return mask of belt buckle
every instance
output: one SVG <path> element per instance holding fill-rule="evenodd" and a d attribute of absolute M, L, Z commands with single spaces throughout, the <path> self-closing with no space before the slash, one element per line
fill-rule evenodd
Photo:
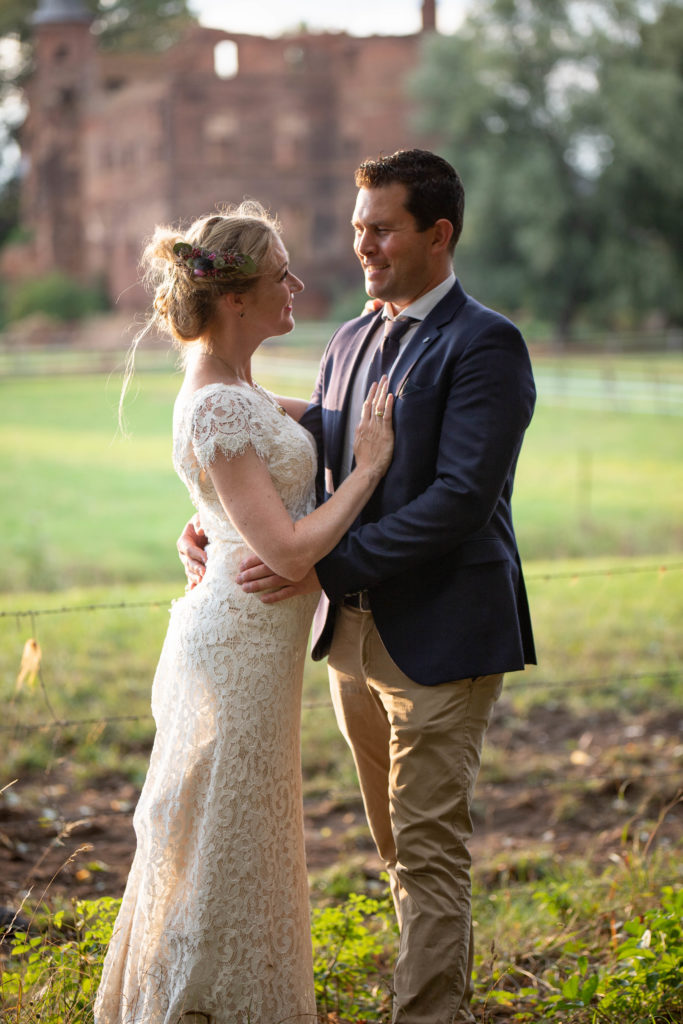
<path fill-rule="evenodd" d="M 367 590 L 361 590 L 345 596 L 343 600 L 344 605 L 366 612 L 371 611 L 368 592 Z"/>

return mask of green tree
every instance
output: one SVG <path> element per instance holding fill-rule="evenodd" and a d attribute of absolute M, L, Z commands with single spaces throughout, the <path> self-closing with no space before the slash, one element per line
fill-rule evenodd
<path fill-rule="evenodd" d="M 17 176 L 11 176 L 0 191 L 0 248 L 17 227 L 19 220 L 19 180 Z"/>
<path fill-rule="evenodd" d="M 160 51 L 178 41 L 186 28 L 196 20 L 189 10 L 188 0 L 81 0 L 93 15 L 92 31 L 96 34 L 103 49 L 127 51 Z M 31 21 L 39 0 L 0 0 L 0 147 L 7 153 L 7 143 L 15 138 L 23 117 L 20 110 L 22 85 L 32 70 Z M 0 158 L 0 227 L 4 235 L 18 225 L 17 170 L 6 166 L 12 160 Z M 7 216 L 11 213 L 15 220 L 7 223 Z"/>
<path fill-rule="evenodd" d="M 414 86 L 422 107 L 422 125 L 463 175 L 467 196 L 466 226 L 457 260 L 467 284 L 491 302 L 510 310 L 526 310 L 553 323 L 557 339 L 566 341 L 579 318 L 600 324 L 635 324 L 653 312 L 679 322 L 682 312 L 679 283 L 683 260 L 680 108 L 683 97 L 682 51 L 683 13 L 679 0 L 652 0 L 647 6 L 636 0 L 481 0 L 457 36 L 431 39 Z"/>
<path fill-rule="evenodd" d="M 678 2 L 664 5 L 656 21 L 639 25 L 636 46 L 628 45 L 604 62 L 599 93 L 595 97 L 597 115 L 605 125 L 610 143 L 610 157 L 601 176 L 600 192 L 609 214 L 607 237 L 601 253 L 601 278 L 605 283 L 605 291 L 614 293 L 613 305 L 632 313 L 637 309 L 662 312 L 673 322 L 683 323 L 683 297 L 680 286 L 683 270 L 683 133 L 680 126 L 683 103 L 683 8 Z"/>
<path fill-rule="evenodd" d="M 84 6 L 93 13 L 93 31 L 101 37 L 102 44 L 105 48 L 128 50 L 147 49 L 156 50 L 163 49 L 177 41 L 186 27 L 195 20 L 188 7 L 188 0 L 82 0 Z M 0 0 L 0 37 L 11 36 L 25 43 L 31 40 L 31 19 L 38 5 L 38 0 Z"/>

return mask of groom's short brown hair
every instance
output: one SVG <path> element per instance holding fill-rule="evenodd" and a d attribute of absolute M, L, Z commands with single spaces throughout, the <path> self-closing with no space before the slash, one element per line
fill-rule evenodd
<path fill-rule="evenodd" d="M 453 226 L 452 249 L 456 244 L 462 231 L 464 210 L 464 188 L 457 171 L 443 158 L 429 151 L 418 149 L 398 150 L 391 155 L 363 161 L 355 172 L 355 183 L 358 188 L 378 188 L 396 183 L 404 184 L 409 192 L 405 207 L 415 219 L 419 231 L 427 230 L 439 219 L 448 219 Z"/>

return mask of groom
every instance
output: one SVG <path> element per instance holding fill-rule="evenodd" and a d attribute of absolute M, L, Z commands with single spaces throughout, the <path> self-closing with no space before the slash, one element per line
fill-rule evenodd
<path fill-rule="evenodd" d="M 304 581 L 291 585 L 254 559 L 244 564 L 239 581 L 268 604 L 323 586 L 314 626 L 313 657 L 328 657 L 332 697 L 339 726 L 353 753 L 371 833 L 389 874 L 400 930 L 400 948 L 394 976 L 394 1024 L 465 1024 L 474 1020 L 470 1009 L 472 950 L 468 840 L 472 832 L 470 808 L 485 732 L 506 671 L 521 669 L 535 658 L 527 601 L 510 509 L 515 467 L 536 394 L 526 345 L 514 324 L 467 296 L 453 274 L 452 256 L 462 228 L 464 193 L 458 174 L 444 159 L 424 150 L 408 150 L 364 162 L 355 174 L 358 194 L 353 217 L 354 249 L 363 268 L 367 293 L 384 303 L 383 308 L 341 326 L 326 348 L 312 401 L 301 421 L 318 440 L 327 498 L 351 469 L 353 435 L 364 396 L 383 347 L 394 396 L 395 448 L 393 462 L 353 529 Z M 382 345 L 383 319 L 398 320 L 401 337 Z M 186 559 L 191 553 L 193 536 L 186 531 L 179 547 Z"/>

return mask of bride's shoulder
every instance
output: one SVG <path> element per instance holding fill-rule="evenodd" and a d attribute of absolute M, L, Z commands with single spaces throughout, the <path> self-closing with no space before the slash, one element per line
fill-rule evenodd
<path fill-rule="evenodd" d="M 183 385 L 177 397 L 176 404 L 194 414 L 201 412 L 207 413 L 242 409 L 249 406 L 251 399 L 250 391 L 241 384 L 232 383 L 216 380 L 205 382 L 200 381 L 186 380 Z"/>

